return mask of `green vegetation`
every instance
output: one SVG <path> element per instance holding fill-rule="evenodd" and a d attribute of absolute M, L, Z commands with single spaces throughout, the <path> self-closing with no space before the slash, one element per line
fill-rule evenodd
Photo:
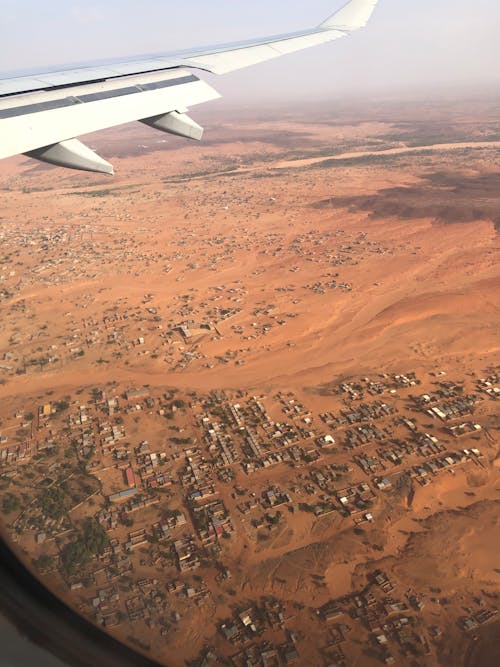
<path fill-rule="evenodd" d="M 282 517 L 282 513 L 279 511 L 273 516 L 269 516 L 268 519 L 270 524 L 274 525 L 278 525 L 280 522 Z"/>
<path fill-rule="evenodd" d="M 188 445 L 192 444 L 192 438 L 188 437 L 189 438 L 183 438 L 171 437 L 170 440 L 173 443 L 179 445 Z"/>
<path fill-rule="evenodd" d="M 123 190 L 131 190 L 144 184 L 129 184 L 125 185 L 106 189 L 102 189 L 82 191 L 74 191 L 66 193 L 66 196 L 78 196 L 96 198 L 100 198 L 110 196 L 119 196 Z M 139 192 L 137 189 L 135 192 Z"/>
<path fill-rule="evenodd" d="M 219 169 L 195 172 L 178 176 L 164 181 L 165 184 L 178 183 L 191 180 L 205 177 L 218 176 L 225 174 L 229 174 L 235 171 L 239 168 L 237 164 L 233 166 L 231 166 Z"/>
<path fill-rule="evenodd" d="M 45 515 L 49 518 L 57 521 L 61 519 L 66 512 L 65 503 L 65 495 L 62 489 L 56 487 L 52 487 L 44 490 L 38 497 L 38 502 L 43 513 Z"/>
<path fill-rule="evenodd" d="M 170 509 L 163 509 L 161 515 L 163 520 L 167 521 L 171 518 L 175 518 L 179 517 L 182 513 L 178 508 L 172 510 Z"/>
<path fill-rule="evenodd" d="M 33 560 L 34 566 L 41 570 L 46 570 L 52 567 L 54 563 L 54 557 L 47 555 L 42 555 L 37 559 Z"/>
<path fill-rule="evenodd" d="M 192 512 L 193 524 L 197 531 L 204 531 L 208 530 L 209 526 L 209 519 L 207 513 L 203 510 L 201 510 Z"/>
<path fill-rule="evenodd" d="M 20 504 L 18 499 L 15 495 L 11 493 L 7 493 L 2 499 L 2 512 L 5 514 L 10 514 L 20 509 Z"/>
<path fill-rule="evenodd" d="M 350 158 L 343 158 L 327 160 L 311 165 L 309 169 L 319 169 L 346 168 L 352 166 L 360 166 L 383 165 L 387 167 L 392 166 L 402 166 L 405 159 L 433 155 L 433 149 L 424 149 L 419 151 L 414 151 L 406 153 L 396 154 L 363 155 Z"/>
<path fill-rule="evenodd" d="M 38 497 L 38 503 L 43 514 L 49 518 L 58 521 L 65 515 L 68 510 L 77 505 L 94 493 L 100 489 L 98 480 L 93 476 L 83 473 L 77 473 L 54 486 L 54 480 L 48 477 L 43 480 L 42 485 L 49 487 L 44 489 Z"/>
<path fill-rule="evenodd" d="M 135 637 L 131 635 L 127 635 L 127 640 L 131 643 L 137 646 L 141 649 L 145 651 L 150 651 L 150 644 L 142 642 L 142 641 Z"/>
<path fill-rule="evenodd" d="M 62 572 L 68 576 L 74 575 L 93 558 L 102 554 L 108 543 L 108 538 L 103 528 L 97 522 L 92 519 L 86 519 L 83 523 L 77 537 L 64 548 L 62 554 Z"/>
<path fill-rule="evenodd" d="M 299 505 L 299 509 L 302 511 L 309 513 L 314 513 L 315 511 L 315 507 L 309 504 L 305 503 L 300 503 Z"/>
<path fill-rule="evenodd" d="M 421 132 L 417 129 L 406 129 L 400 133 L 389 133 L 382 138 L 389 142 L 403 142 L 409 147 L 429 146 L 443 144 L 447 144 L 483 142 L 494 142 L 499 140 L 500 135 L 497 131 L 493 130 L 487 135 L 483 136 L 478 136 L 466 130 L 443 128 L 438 127 L 435 129 L 425 129 Z"/>
<path fill-rule="evenodd" d="M 106 190 L 94 190 L 86 192 L 84 191 L 78 191 L 72 192 L 67 194 L 67 196 L 82 196 L 98 198 L 102 197 L 106 197 L 115 193 L 113 189 L 108 189 Z"/>
<path fill-rule="evenodd" d="M 89 496 L 98 491 L 100 487 L 99 481 L 94 476 L 83 473 L 79 473 L 72 476 L 60 485 L 60 487 L 66 495 L 66 502 L 68 509 L 77 505 L 83 501 Z"/>

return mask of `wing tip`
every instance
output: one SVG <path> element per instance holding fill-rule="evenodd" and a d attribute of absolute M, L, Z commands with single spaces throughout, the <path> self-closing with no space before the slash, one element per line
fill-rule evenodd
<path fill-rule="evenodd" d="M 320 24 L 319 28 L 328 30 L 335 29 L 347 32 L 355 31 L 367 25 L 379 0 L 351 0 L 346 5 L 336 12 L 325 21 Z"/>

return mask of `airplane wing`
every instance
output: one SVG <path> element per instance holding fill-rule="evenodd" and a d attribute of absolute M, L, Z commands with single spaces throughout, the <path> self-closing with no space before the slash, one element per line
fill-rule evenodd
<path fill-rule="evenodd" d="M 109 61 L 20 76 L 0 77 L 0 159 L 19 154 L 24 154 L 39 160 L 70 168 L 112 174 L 113 167 L 75 137 L 133 121 L 140 121 L 162 131 L 199 140 L 204 130 L 186 114 L 189 107 L 218 98 L 219 94 L 194 72 L 201 71 L 223 74 L 343 37 L 366 25 L 379 0 L 352 0 L 317 27 L 308 30 L 238 43 L 142 57 Z"/>

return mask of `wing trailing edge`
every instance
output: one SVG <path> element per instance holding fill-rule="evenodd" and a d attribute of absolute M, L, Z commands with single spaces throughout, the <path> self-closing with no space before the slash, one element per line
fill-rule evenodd
<path fill-rule="evenodd" d="M 124 59 L 14 77 L 0 78 L 0 159 L 20 154 L 61 166 L 112 174 L 113 167 L 76 139 L 81 135 L 139 120 L 159 130 L 200 141 L 204 130 L 186 114 L 188 107 L 221 97 L 215 90 L 192 73 L 193 68 L 217 74 L 223 74 L 341 38 L 365 26 L 373 13 L 378 0 L 352 0 L 317 27 L 308 30 L 228 45 L 203 48 L 131 59 Z"/>

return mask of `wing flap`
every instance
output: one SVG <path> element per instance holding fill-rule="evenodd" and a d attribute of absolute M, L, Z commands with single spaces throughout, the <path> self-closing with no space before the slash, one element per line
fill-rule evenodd
<path fill-rule="evenodd" d="M 168 75 L 170 79 L 155 81 L 156 85 L 170 83 L 175 85 L 142 91 L 133 85 L 96 92 L 94 87 L 80 87 L 69 97 L 62 97 L 58 100 L 48 100 L 42 95 L 29 96 L 31 112 L 27 113 L 17 113 L 19 107 L 13 106 L 9 109 L 4 109 L 4 118 L 0 109 L 0 159 L 18 154 L 30 152 L 36 149 L 65 141 L 79 136 L 130 122 L 149 118 L 219 98 L 220 96 L 212 87 L 185 71 L 175 70 L 176 76 Z M 159 79 L 162 75 L 157 74 L 155 78 Z M 58 102 L 58 109 L 53 105 Z"/>
<path fill-rule="evenodd" d="M 341 38 L 365 25 L 379 0 L 352 0 L 319 26 L 308 30 L 228 45 L 146 56 L 139 58 L 89 64 L 85 66 L 0 78 L 0 159 L 21 153 L 32 153 L 38 149 L 48 149 L 46 155 L 60 157 L 76 151 L 80 157 L 81 147 L 66 144 L 61 148 L 53 147 L 82 135 L 137 120 L 153 119 L 153 125 L 170 132 L 172 127 L 185 136 L 201 136 L 199 126 L 189 125 L 187 119 L 168 115 L 174 112 L 183 112 L 190 106 L 215 99 L 220 96 L 215 90 L 189 72 L 193 69 L 201 69 L 217 74 L 223 74 Z"/>

